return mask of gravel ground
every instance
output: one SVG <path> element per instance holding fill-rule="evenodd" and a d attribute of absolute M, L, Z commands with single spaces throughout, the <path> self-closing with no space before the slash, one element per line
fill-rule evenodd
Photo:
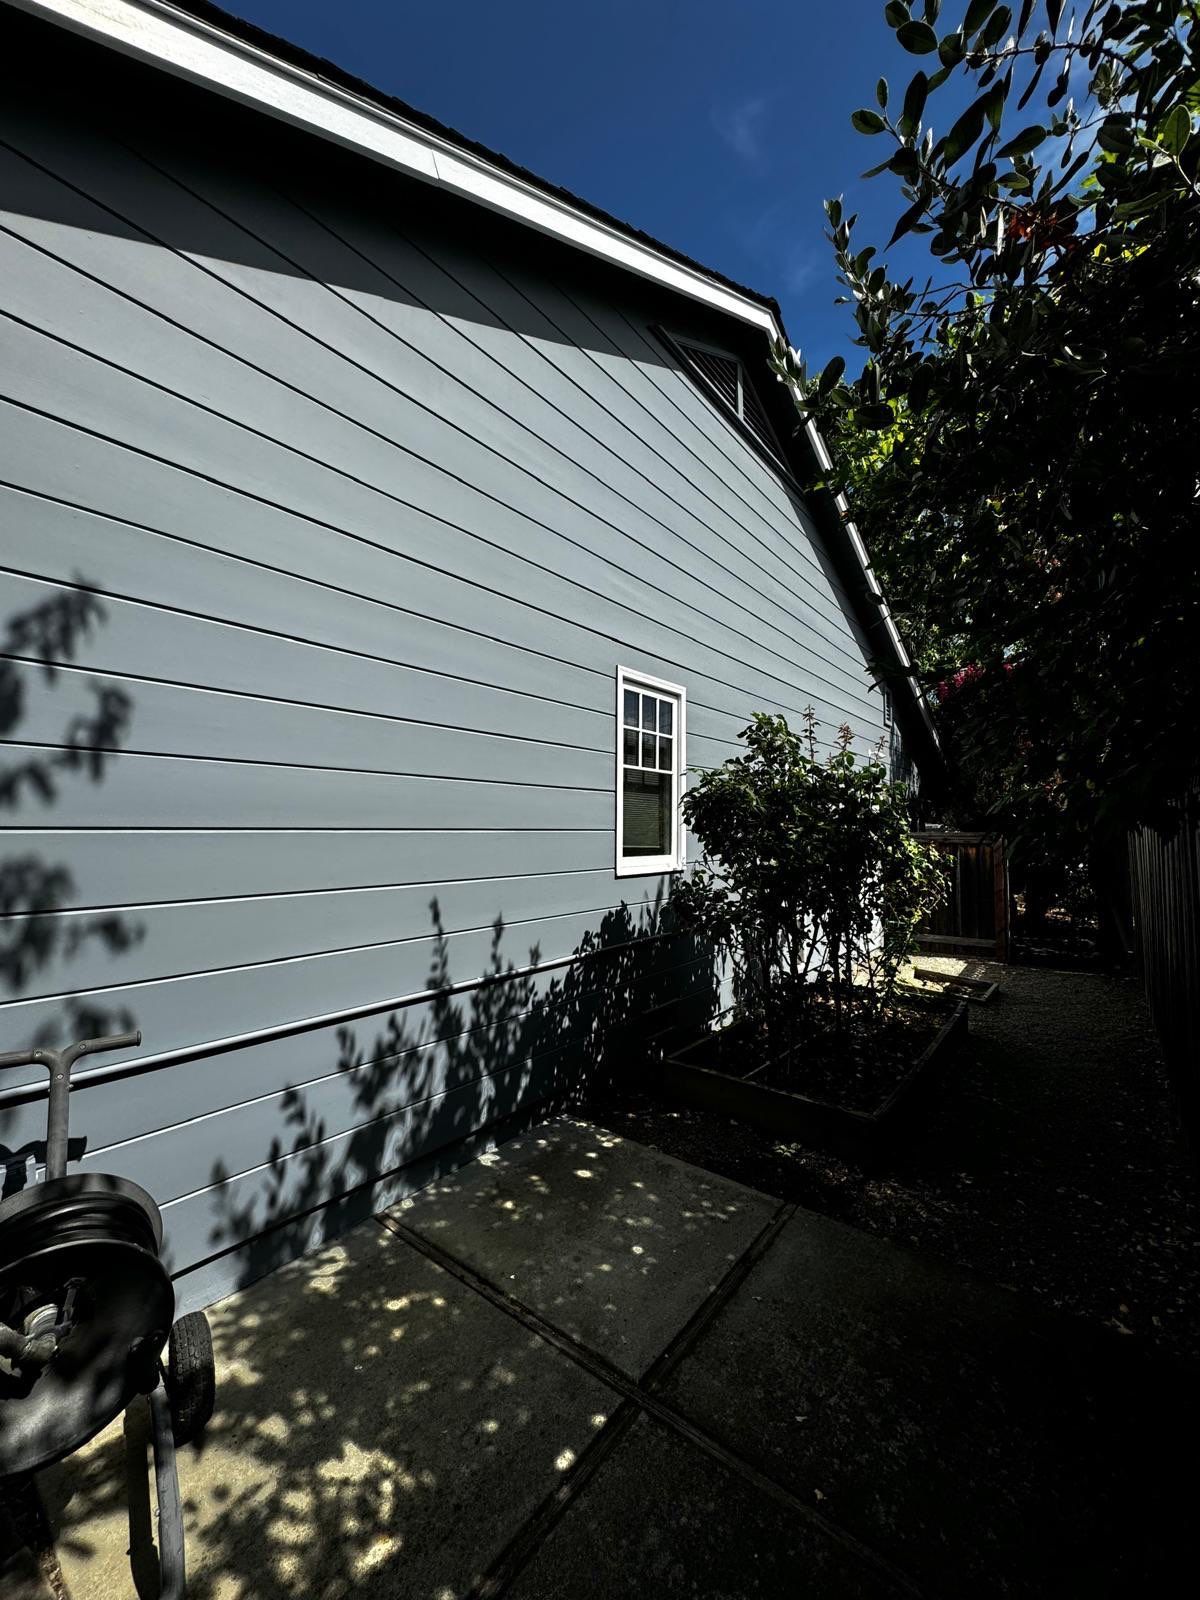
<path fill-rule="evenodd" d="M 585 1114 L 629 1137 L 772 1194 L 938 1255 L 998 1283 L 1040 1296 L 1069 1312 L 1098 1320 L 1175 1356 L 1200 1360 L 1200 1217 L 1196 1181 L 1175 1129 L 1163 1067 L 1136 980 L 1096 973 L 1062 972 L 923 958 L 921 965 L 1001 980 L 995 1000 L 970 1009 L 971 1036 L 947 1071 L 943 1094 L 925 1126 L 886 1168 L 872 1175 L 711 1113 L 681 1108 L 644 1089 L 613 1090 L 589 1100 Z"/>

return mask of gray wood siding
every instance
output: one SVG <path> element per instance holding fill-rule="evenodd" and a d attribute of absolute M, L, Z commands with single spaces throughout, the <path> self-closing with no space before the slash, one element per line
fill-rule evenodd
<path fill-rule="evenodd" d="M 466 234 L 422 193 L 391 180 L 359 190 L 310 146 L 272 134 L 259 161 L 240 114 L 211 104 L 194 143 L 152 113 L 131 124 L 79 97 L 29 92 L 0 111 L 0 692 L 3 848 L 2 1045 L 105 1025 L 140 1025 L 151 1064 L 82 1086 L 73 1099 L 75 1154 L 144 1183 L 162 1203 L 183 1303 L 197 1303 L 236 1282 L 264 1229 L 317 1238 L 331 1197 L 385 1198 L 572 1081 L 613 1026 L 621 982 L 648 1002 L 707 983 L 706 962 L 670 937 L 623 949 L 657 928 L 669 882 L 613 875 L 614 679 L 618 662 L 687 685 L 689 762 L 724 760 L 753 709 L 817 713 L 824 742 L 846 721 L 865 751 L 884 734 L 861 633 L 799 498 L 670 358 L 651 326 L 687 332 L 692 313 L 628 279 L 571 269 L 479 215 Z M 0 1141 L 12 1159 L 39 1147 L 45 1114 L 32 1069 L 0 1080 Z M 598 943 L 616 954 L 562 964 Z M 279 1257 L 267 1242 L 253 1270 Z"/>

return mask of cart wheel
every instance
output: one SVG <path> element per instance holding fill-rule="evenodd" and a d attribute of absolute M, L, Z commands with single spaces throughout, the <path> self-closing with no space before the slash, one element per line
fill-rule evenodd
<path fill-rule="evenodd" d="M 183 1316 L 173 1324 L 169 1340 L 167 1386 L 175 1442 L 180 1444 L 191 1442 L 198 1436 L 213 1414 L 215 1400 L 215 1369 L 211 1333 L 205 1315 L 200 1311 Z"/>

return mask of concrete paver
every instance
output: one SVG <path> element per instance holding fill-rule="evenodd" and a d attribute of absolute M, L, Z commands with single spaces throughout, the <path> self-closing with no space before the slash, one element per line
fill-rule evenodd
<path fill-rule="evenodd" d="M 794 1509 L 757 1489 L 719 1462 L 642 1415 L 555 1528 L 508 1592 L 509 1600 L 557 1600 L 586 1595 L 595 1600 L 638 1600 L 651 1595 L 703 1596 L 705 1600 L 889 1600 L 907 1592 Z"/>
<path fill-rule="evenodd" d="M 562 1117 L 514 1141 L 446 1181 L 432 1185 L 398 1206 L 390 1214 L 633 1376 L 645 1371 L 777 1211 L 778 1203 L 768 1197 L 585 1124 Z"/>
<path fill-rule="evenodd" d="M 192 1600 L 343 1600 L 357 1593 L 402 1600 L 463 1600 L 487 1573 L 499 1573 L 514 1600 L 673 1594 L 717 1600 L 889 1600 L 897 1594 L 1103 1598 L 1173 1594 L 1189 1516 L 1196 1398 L 1178 1372 L 1145 1363 L 1135 1341 L 1043 1312 L 1016 1296 L 830 1219 L 799 1211 L 766 1239 L 654 1381 L 639 1382 L 778 1212 L 775 1201 L 582 1123 L 558 1118 L 352 1234 L 210 1309 L 218 1366 L 218 1411 L 201 1446 L 180 1453 Z M 40 1480 L 73 1600 L 130 1600 L 156 1592 L 145 1406 Z M 576 1358 L 493 1290 L 499 1289 L 595 1353 Z M 433 1243 L 458 1265 L 448 1273 L 424 1252 Z"/>
<path fill-rule="evenodd" d="M 466 1591 L 585 1448 L 618 1402 L 611 1390 L 374 1222 L 209 1310 L 218 1364 L 218 1409 L 201 1448 L 179 1452 L 191 1600 L 332 1600 L 363 1593 L 406 1600 L 443 1600 Z M 147 1488 L 146 1416 L 134 1408 L 83 1451 L 41 1476 L 43 1498 L 57 1532 L 60 1561 L 74 1600 L 132 1600 L 136 1593 L 153 1593 L 152 1488 Z M 136 1590 L 127 1552 L 132 1544 L 141 1582 Z"/>
<path fill-rule="evenodd" d="M 837 1222 L 802 1211 L 791 1219 L 664 1388 L 664 1398 L 747 1460 L 938 1594 L 1094 1596 L 1173 1593 L 1194 1481 L 1190 1460 L 1196 1405 L 1184 1377 L 1144 1359 L 1131 1340 L 1041 1311 L 1018 1296 Z"/>

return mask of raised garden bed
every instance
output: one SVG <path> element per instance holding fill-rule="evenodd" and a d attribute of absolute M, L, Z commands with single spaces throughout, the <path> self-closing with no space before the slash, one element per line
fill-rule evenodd
<path fill-rule="evenodd" d="M 929 1003 L 904 1006 L 876 1061 L 840 1061 L 811 1047 L 801 1061 L 799 1048 L 766 1057 L 758 1039 L 745 1025 L 736 1024 L 708 1034 L 664 1055 L 660 1078 L 667 1093 L 689 1105 L 719 1111 L 777 1136 L 820 1148 L 865 1168 L 876 1163 L 922 1108 L 952 1053 L 967 1033 L 967 1003 L 961 999 L 950 1008 Z M 838 1100 L 795 1088 L 798 1078 L 807 1085 L 838 1083 Z"/>

